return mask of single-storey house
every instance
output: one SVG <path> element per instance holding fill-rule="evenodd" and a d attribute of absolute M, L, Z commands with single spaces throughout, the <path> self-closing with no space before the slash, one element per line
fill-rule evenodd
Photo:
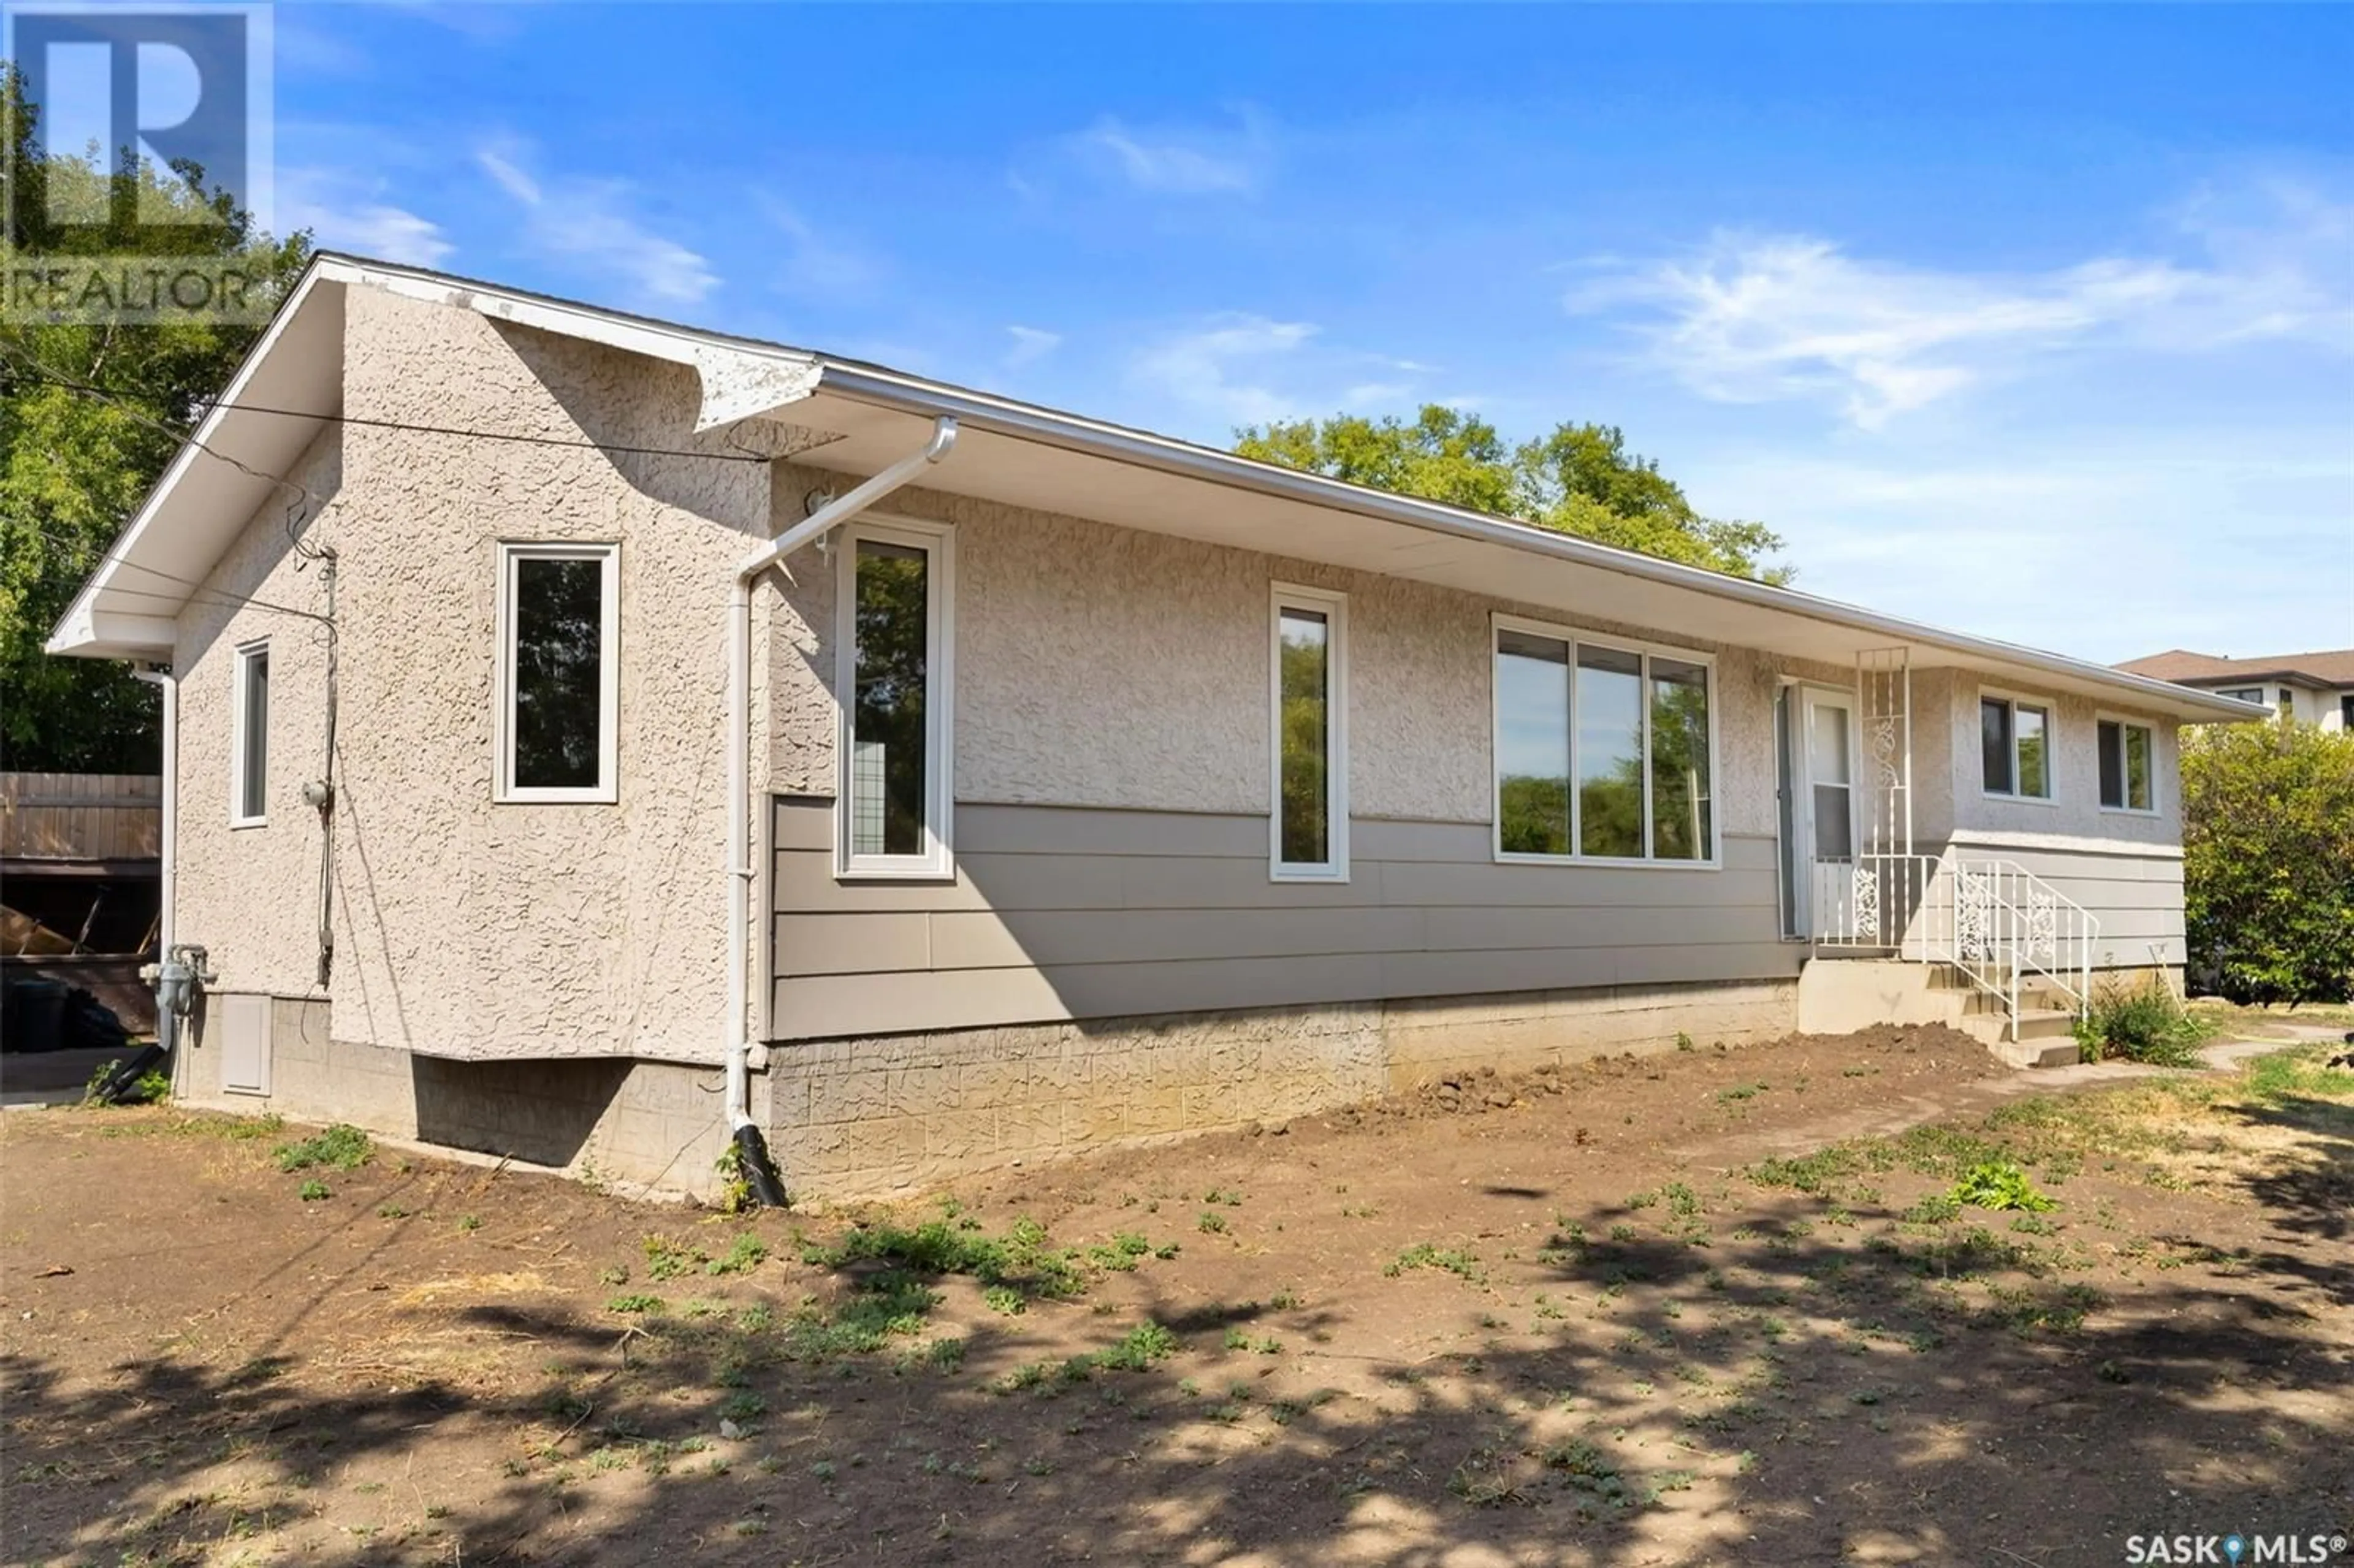
<path fill-rule="evenodd" d="M 733 1135 L 763 1140 L 792 1191 L 855 1195 L 1110 1143 L 1288 1118 L 1464 1067 L 1776 1036 L 1802 1023 L 1953 1013 L 2010 1050 L 2039 1050 L 2103 969 L 2179 969 L 2183 961 L 2176 726 L 2252 714 L 2236 701 L 826 355 L 666 323 L 407 267 L 320 255 L 54 631 L 53 653 L 138 662 L 167 692 L 167 939 L 204 978 L 174 1070 L 181 1094 L 680 1187 L 706 1187 Z"/>
<path fill-rule="evenodd" d="M 2282 718 L 2313 724 L 2328 730 L 2354 730 L 2354 649 L 2238 658 L 2213 656 L 2177 649 L 2125 662 L 2117 668 L 2269 707 Z"/>

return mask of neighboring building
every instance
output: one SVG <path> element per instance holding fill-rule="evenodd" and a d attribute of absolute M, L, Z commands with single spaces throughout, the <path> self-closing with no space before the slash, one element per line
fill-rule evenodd
<path fill-rule="evenodd" d="M 2183 963 L 2176 726 L 2253 713 L 2216 696 L 830 356 L 662 323 L 415 270 L 321 256 L 58 626 L 52 652 L 167 664 L 176 677 L 170 939 L 205 946 L 214 975 L 177 1078 L 184 1093 L 673 1185 L 705 1185 L 730 1123 L 761 1131 L 795 1189 L 836 1194 L 887 1190 L 990 1163 L 1303 1113 L 1479 1062 L 1513 1068 L 1602 1051 L 1775 1037 L 1799 1021 L 1801 976 L 1872 969 L 1808 962 L 1823 949 L 1954 961 L 1988 1033 L 2029 1033 L 2007 1010 L 2084 988 L 2091 971 Z"/>
<path fill-rule="evenodd" d="M 2354 649 L 2245 658 L 2224 658 L 2175 650 L 2121 663 L 2118 669 L 2266 706 L 2278 715 L 2333 730 L 2354 729 Z"/>

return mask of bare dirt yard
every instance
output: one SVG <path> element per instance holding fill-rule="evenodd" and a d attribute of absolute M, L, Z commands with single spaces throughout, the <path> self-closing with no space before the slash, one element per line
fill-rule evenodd
<path fill-rule="evenodd" d="M 987 1179 L 895 1207 L 737 1216 L 628 1202 L 572 1182 L 428 1158 L 315 1129 L 153 1109 L 15 1111 L 0 1118 L 0 1352 L 5 1354 L 5 1559 L 11 1563 L 1815 1563 L 2084 1564 L 2168 1560 L 2133 1537 L 2336 1537 L 2354 1527 L 2354 1078 L 2307 1044 L 2206 1074 L 2105 1067 L 2019 1075 L 1955 1033 L 1890 1030 L 1463 1081 L 1385 1106 Z"/>

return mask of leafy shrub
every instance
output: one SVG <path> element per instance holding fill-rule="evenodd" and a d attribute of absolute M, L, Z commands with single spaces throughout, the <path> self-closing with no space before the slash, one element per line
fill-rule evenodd
<path fill-rule="evenodd" d="M 768 1257 L 768 1247 L 757 1236 L 748 1233 L 737 1235 L 726 1255 L 705 1262 L 705 1271 L 713 1276 L 748 1273 Z"/>
<path fill-rule="evenodd" d="M 2207 1033 L 2207 1026 L 2189 1013 L 2164 982 L 2150 976 L 2136 986 L 2110 980 L 2096 988 L 2085 1017 L 2077 1025 L 2078 1039 L 2091 1058 L 2115 1057 L 2160 1066 L 2194 1066 L 2200 1064 L 2195 1048 Z"/>
<path fill-rule="evenodd" d="M 314 1179 L 304 1181 L 298 1190 L 298 1198 L 305 1202 L 325 1200 L 332 1196 L 331 1191 L 323 1181 Z"/>
<path fill-rule="evenodd" d="M 2004 1160 L 1988 1160 L 1972 1167 L 1956 1181 L 1947 1195 L 1955 1204 L 1972 1206 L 1986 1210 L 2042 1212 L 2057 1207 L 2054 1201 L 2036 1189 L 2020 1166 Z"/>
<path fill-rule="evenodd" d="M 1149 1320 L 1140 1324 L 1110 1348 L 1094 1354 L 1090 1359 L 1092 1365 L 1107 1369 L 1140 1372 L 1173 1353 L 1177 1348 L 1177 1341 L 1170 1330 L 1156 1321 Z"/>
<path fill-rule="evenodd" d="M 2185 896 L 2190 973 L 2201 983 L 2239 1002 L 2344 1001 L 2354 991 L 2354 731 L 2329 732 L 2307 724 L 2265 722 L 2186 729 L 2181 748 Z"/>
<path fill-rule="evenodd" d="M 372 1144 L 365 1131 L 347 1124 L 336 1124 L 308 1139 L 280 1145 L 272 1152 L 280 1170 L 287 1172 L 317 1167 L 343 1170 L 354 1170 L 372 1158 Z"/>
<path fill-rule="evenodd" d="M 1084 1293 L 1086 1281 L 1074 1251 L 1048 1247 L 1046 1231 L 1036 1220 L 1024 1216 L 1016 1219 L 1002 1237 L 989 1237 L 970 1219 L 938 1220 L 913 1226 L 888 1222 L 858 1226 L 832 1246 L 813 1245 L 803 1247 L 802 1261 L 816 1266 L 838 1268 L 864 1260 L 887 1262 L 919 1275 L 970 1275 L 985 1286 L 1009 1287 L 1030 1298 L 1071 1298 Z"/>

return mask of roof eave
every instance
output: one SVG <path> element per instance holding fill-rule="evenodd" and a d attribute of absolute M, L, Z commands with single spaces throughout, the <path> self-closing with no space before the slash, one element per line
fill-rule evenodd
<path fill-rule="evenodd" d="M 1215 483 L 1346 511 L 1575 562 L 1958 654 L 2096 683 L 2188 723 L 2264 717 L 2270 710 L 2101 664 L 1931 626 L 1783 588 L 1622 549 L 1515 521 L 1357 485 L 1120 426 L 1068 415 L 870 366 L 829 359 L 822 361 L 819 389 L 837 396 L 929 417 L 948 414 L 974 428 L 1100 455 Z"/>

